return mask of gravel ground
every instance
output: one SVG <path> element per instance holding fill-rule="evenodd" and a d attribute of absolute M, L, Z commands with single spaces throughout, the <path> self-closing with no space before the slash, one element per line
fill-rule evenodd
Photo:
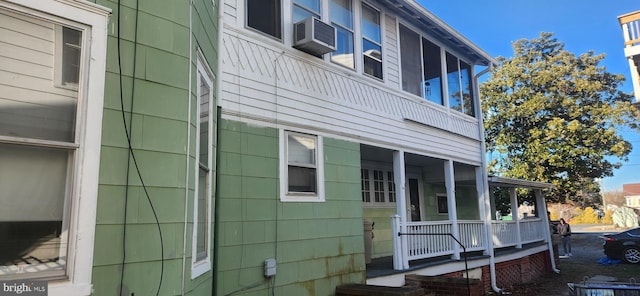
<path fill-rule="evenodd" d="M 596 262 L 600 259 L 605 257 L 602 249 L 603 239 L 598 237 L 604 233 L 600 232 L 592 232 L 574 233 L 572 236 L 572 257 L 567 257 L 561 256 L 560 261 L 557 267 L 560 271 L 560 274 L 549 274 L 542 277 L 531 283 L 517 286 L 510 289 L 513 295 L 533 295 L 562 296 L 569 295 L 569 291 L 567 287 L 567 283 L 580 283 L 586 278 L 598 276 L 614 277 L 613 281 L 626 282 L 633 276 L 640 282 L 640 265 L 635 265 L 623 263 L 612 265 L 603 265 Z M 562 246 L 559 246 L 559 253 L 563 255 Z M 616 232 L 616 230 L 608 231 L 609 232 Z"/>

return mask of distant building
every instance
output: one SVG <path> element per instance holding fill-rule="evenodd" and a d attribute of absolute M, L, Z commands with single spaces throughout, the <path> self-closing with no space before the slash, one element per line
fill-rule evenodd
<path fill-rule="evenodd" d="M 632 183 L 628 184 L 623 184 L 623 194 L 626 202 L 626 206 L 631 208 L 640 209 L 640 183 Z"/>
<path fill-rule="evenodd" d="M 625 48 L 624 47 L 625 55 L 629 62 L 635 97 L 635 106 L 640 108 L 640 32 L 640 11 L 636 11 L 618 17 L 618 19 L 623 31 Z"/>

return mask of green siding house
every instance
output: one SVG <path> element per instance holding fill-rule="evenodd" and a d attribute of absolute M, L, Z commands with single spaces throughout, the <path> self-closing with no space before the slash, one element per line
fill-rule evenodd
<path fill-rule="evenodd" d="M 51 1 L 9 0 L 0 2 L 0 186 L 0 255 L 0 280 L 47 281 L 49 295 L 212 295 L 213 283 L 215 199 L 217 173 L 218 89 L 217 85 L 219 5 L 217 1 L 85 1 L 65 0 Z"/>

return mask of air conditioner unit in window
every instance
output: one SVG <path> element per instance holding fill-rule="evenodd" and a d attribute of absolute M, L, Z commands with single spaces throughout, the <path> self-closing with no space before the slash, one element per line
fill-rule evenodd
<path fill-rule="evenodd" d="M 330 25 L 325 23 L 318 19 L 313 17 L 310 17 L 294 24 L 294 43 L 293 47 L 311 54 L 320 55 L 330 52 L 336 51 L 336 29 Z"/>

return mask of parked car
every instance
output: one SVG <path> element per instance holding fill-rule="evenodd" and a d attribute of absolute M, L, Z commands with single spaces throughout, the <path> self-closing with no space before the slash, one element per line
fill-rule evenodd
<path fill-rule="evenodd" d="M 606 234 L 603 236 L 604 240 L 603 249 L 606 256 L 611 259 L 621 259 L 629 263 L 634 263 L 632 264 L 640 263 L 640 228 L 635 228 L 615 234 Z"/>

